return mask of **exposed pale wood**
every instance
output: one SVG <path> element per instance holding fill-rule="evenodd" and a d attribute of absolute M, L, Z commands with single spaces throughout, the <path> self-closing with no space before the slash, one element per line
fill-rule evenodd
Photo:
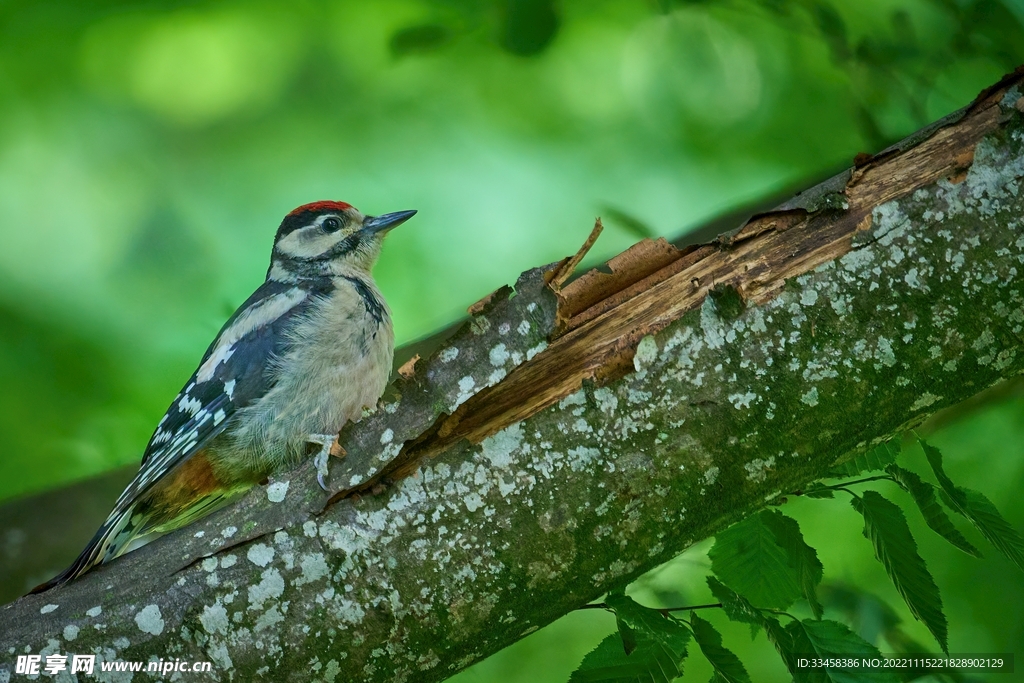
<path fill-rule="evenodd" d="M 511 424 L 527 418 L 579 389 L 585 380 L 608 381 L 628 370 L 637 344 L 646 335 L 656 333 L 699 305 L 711 290 L 720 285 L 734 286 L 744 299 L 760 305 L 777 295 L 787 281 L 849 252 L 854 235 L 870 227 L 872 209 L 879 204 L 912 194 L 915 190 L 943 178 L 955 177 L 971 164 L 975 143 L 998 127 L 1006 116 L 999 108 L 1001 88 L 984 92 L 953 125 L 936 128 L 929 137 L 905 149 L 893 148 L 877 156 L 863 158 L 845 187 L 844 208 L 808 212 L 802 209 L 771 212 L 754 217 L 732 236 L 722 237 L 712 243 L 679 250 L 663 240 L 644 240 L 608 262 L 606 269 L 594 269 L 559 290 L 559 335 L 543 353 L 514 371 L 499 384 L 474 396 L 451 415 L 445 415 L 427 432 L 408 444 L 381 476 L 393 479 L 411 474 L 420 459 L 444 451 L 462 439 L 477 443 Z"/>

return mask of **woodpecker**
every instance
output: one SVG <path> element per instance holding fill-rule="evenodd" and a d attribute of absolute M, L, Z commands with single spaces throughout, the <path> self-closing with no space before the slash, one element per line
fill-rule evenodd
<path fill-rule="evenodd" d="M 65 583 L 122 554 L 134 539 L 175 529 L 196 520 L 274 472 L 294 466 L 308 454 L 310 442 L 319 446 L 315 460 L 318 480 L 323 489 L 330 447 L 343 426 L 377 403 L 384 390 L 392 366 L 394 342 L 390 312 L 370 273 L 388 231 L 414 216 L 414 210 L 367 217 L 346 202 L 320 201 L 298 207 L 286 216 L 277 231 L 266 281 L 231 315 L 205 353 L 199 365 L 161 419 L 144 452 L 140 471 L 117 500 L 113 510 L 76 561 L 58 576 L 33 590 L 37 593 Z"/>

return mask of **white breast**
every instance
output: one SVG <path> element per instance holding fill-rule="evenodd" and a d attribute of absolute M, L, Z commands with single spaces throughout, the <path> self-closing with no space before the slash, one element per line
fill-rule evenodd
<path fill-rule="evenodd" d="M 374 407 L 386 385 L 393 361 L 394 341 L 389 311 L 373 281 L 365 278 L 366 287 L 381 303 L 385 315 L 380 323 L 370 314 L 355 286 L 343 278 L 337 278 L 334 294 L 315 303 L 310 314 L 293 329 L 293 346 L 273 370 L 276 381 L 272 390 L 255 404 L 239 411 L 235 428 L 231 430 L 232 450 L 251 467 L 262 467 L 264 457 L 274 461 L 273 469 L 295 461 L 303 455 L 308 435 L 337 433 L 349 421 L 359 419 L 364 408 Z"/>

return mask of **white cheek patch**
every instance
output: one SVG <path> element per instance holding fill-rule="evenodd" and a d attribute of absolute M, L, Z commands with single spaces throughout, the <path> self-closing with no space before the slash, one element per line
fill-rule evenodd
<path fill-rule="evenodd" d="M 324 233 L 318 226 L 314 225 L 296 230 L 287 235 L 277 242 L 276 248 L 278 252 L 290 257 L 301 259 L 309 259 L 322 255 L 347 237 L 352 232 L 344 230 L 332 233 Z"/>
<path fill-rule="evenodd" d="M 229 359 L 234 352 L 236 343 L 251 332 L 274 322 L 304 300 L 308 293 L 298 287 L 287 291 L 271 296 L 256 304 L 242 314 L 226 329 L 220 335 L 212 352 L 196 373 L 196 380 L 203 383 L 212 379 L 219 365 Z"/>

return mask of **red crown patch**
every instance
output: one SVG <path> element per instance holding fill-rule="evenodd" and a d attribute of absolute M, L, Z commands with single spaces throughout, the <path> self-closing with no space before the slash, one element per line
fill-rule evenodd
<path fill-rule="evenodd" d="M 343 211 L 353 207 L 345 202 L 324 200 L 310 203 L 300 206 L 288 213 L 287 216 L 291 216 L 308 211 L 320 212 L 325 211 Z"/>

